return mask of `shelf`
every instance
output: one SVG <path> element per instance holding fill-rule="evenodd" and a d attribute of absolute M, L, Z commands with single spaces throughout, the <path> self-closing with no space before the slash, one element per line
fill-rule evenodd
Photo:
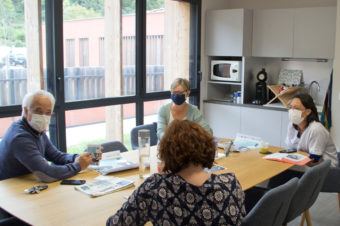
<path fill-rule="evenodd" d="M 210 84 L 214 84 L 229 85 L 240 85 L 241 87 L 242 83 L 240 82 L 232 82 L 218 81 L 211 81 L 211 80 L 207 82 Z"/>
<path fill-rule="evenodd" d="M 290 87 L 283 91 L 279 92 L 281 85 L 267 85 L 267 86 L 275 95 L 275 97 L 270 100 L 267 104 L 267 105 L 274 101 L 274 100 L 278 98 L 282 103 L 285 107 L 287 107 L 290 100 L 302 87 Z"/>

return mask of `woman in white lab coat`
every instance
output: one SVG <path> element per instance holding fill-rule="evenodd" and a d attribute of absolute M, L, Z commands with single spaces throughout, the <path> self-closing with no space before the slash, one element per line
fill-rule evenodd
<path fill-rule="evenodd" d="M 300 93 L 293 97 L 289 105 L 289 122 L 286 140 L 286 144 L 288 148 L 294 149 L 308 153 L 312 161 L 306 165 L 310 167 L 318 164 L 325 159 L 330 159 L 332 167 L 337 167 L 339 163 L 338 162 L 337 151 L 335 146 L 329 133 L 324 126 L 320 123 L 318 114 L 315 105 L 311 96 L 305 93 Z M 294 166 L 292 170 L 288 170 L 270 180 L 269 186 L 274 187 L 287 181 L 294 176 L 300 177 L 308 167 L 302 167 Z"/>

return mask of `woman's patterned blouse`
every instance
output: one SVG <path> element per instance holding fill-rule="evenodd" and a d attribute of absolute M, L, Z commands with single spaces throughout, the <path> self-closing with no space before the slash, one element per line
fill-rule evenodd
<path fill-rule="evenodd" d="M 144 181 L 139 188 L 135 190 L 128 200 L 116 214 L 110 217 L 107 221 L 107 225 L 143 225 L 149 221 L 156 225 L 161 225 L 165 226 L 170 225 L 241 225 L 242 218 L 246 215 L 244 204 L 244 193 L 239 183 L 234 174 L 229 173 L 218 175 L 212 174 L 210 178 L 201 186 L 196 186 L 186 182 L 183 178 L 176 174 L 154 174 Z"/>

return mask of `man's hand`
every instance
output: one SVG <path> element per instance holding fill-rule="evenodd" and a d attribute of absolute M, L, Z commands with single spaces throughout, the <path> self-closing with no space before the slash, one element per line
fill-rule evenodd
<path fill-rule="evenodd" d="M 78 162 L 81 167 L 81 170 L 85 170 L 91 163 L 92 161 L 92 157 L 90 153 L 86 152 L 85 151 L 82 155 L 78 156 L 75 160 L 75 162 Z"/>

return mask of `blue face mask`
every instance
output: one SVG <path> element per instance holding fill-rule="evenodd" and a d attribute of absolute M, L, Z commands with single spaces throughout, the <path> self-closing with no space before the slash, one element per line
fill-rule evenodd
<path fill-rule="evenodd" d="M 185 94 L 180 95 L 178 94 L 171 94 L 171 98 L 173 102 L 177 105 L 180 105 L 184 103 L 186 98 L 185 99 Z"/>

